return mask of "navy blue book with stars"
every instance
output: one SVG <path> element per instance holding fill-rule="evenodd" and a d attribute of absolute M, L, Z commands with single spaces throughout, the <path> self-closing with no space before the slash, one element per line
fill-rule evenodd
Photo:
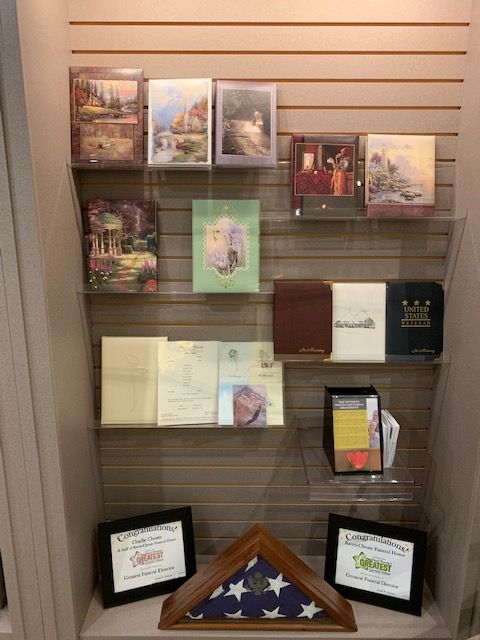
<path fill-rule="evenodd" d="M 432 360 L 441 356 L 443 348 L 443 332 L 444 294 L 442 285 L 437 282 L 398 282 L 387 282 L 386 359 L 390 361 L 403 360 Z"/>

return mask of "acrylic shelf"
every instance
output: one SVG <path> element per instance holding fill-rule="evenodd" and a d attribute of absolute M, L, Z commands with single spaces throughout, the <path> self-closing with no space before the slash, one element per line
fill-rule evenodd
<path fill-rule="evenodd" d="M 310 490 L 310 500 L 317 502 L 349 502 L 410 502 L 413 498 L 414 481 L 407 467 L 396 467 L 385 469 L 383 474 L 334 475 L 330 468 L 306 467 L 307 479 Z"/>

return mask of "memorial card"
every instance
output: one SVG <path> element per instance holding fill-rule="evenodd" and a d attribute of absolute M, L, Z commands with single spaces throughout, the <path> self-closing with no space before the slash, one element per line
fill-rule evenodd
<path fill-rule="evenodd" d="M 283 381 L 283 363 L 274 360 L 272 342 L 219 342 L 219 392 L 218 421 L 219 425 L 252 426 L 279 426 L 284 424 Z M 240 425 L 240 418 L 235 422 L 234 387 L 240 388 L 244 387 L 243 400 L 249 398 L 250 412 L 244 411 L 244 424 Z M 237 407 L 237 418 L 241 414 Z M 253 419 L 257 412 L 257 418 Z M 258 422 L 263 419 L 263 423 Z"/>

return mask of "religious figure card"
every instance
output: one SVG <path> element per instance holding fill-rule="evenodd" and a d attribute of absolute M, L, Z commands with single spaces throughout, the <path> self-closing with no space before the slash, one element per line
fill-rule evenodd
<path fill-rule="evenodd" d="M 368 134 L 366 149 L 366 168 L 365 191 L 367 215 L 371 217 L 421 217 L 434 215 L 435 193 L 435 136 L 380 134 Z"/>
<path fill-rule="evenodd" d="M 211 164 L 211 148 L 212 126 L 211 121 L 212 99 L 212 80 L 203 78 L 199 79 L 192 78 L 188 79 L 150 79 L 149 84 L 148 133 L 148 165 L 175 165 L 182 166 Z"/>
<path fill-rule="evenodd" d="M 192 200 L 192 227 L 193 291 L 198 292 L 234 293 L 241 292 L 259 292 L 259 267 L 260 263 L 259 234 L 260 202 L 256 200 Z"/>
<path fill-rule="evenodd" d="M 70 67 L 70 74 L 72 163 L 121 163 L 143 163 L 143 70 L 137 69 L 106 67 Z"/>

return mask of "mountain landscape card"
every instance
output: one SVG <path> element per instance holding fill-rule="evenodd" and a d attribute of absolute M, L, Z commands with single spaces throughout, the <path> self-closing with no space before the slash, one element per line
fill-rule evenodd
<path fill-rule="evenodd" d="M 192 79 L 153 79 L 149 81 L 148 138 L 148 165 L 211 165 L 211 141 L 212 127 L 211 120 L 212 98 L 212 79 Z"/>
<path fill-rule="evenodd" d="M 409 217 L 433 216 L 435 199 L 435 136 L 413 135 L 369 134 L 367 139 L 366 154 L 366 172 L 365 187 L 367 215 L 373 217 L 404 216 Z"/>
<path fill-rule="evenodd" d="M 241 292 L 259 292 L 259 268 L 260 264 L 259 233 L 260 204 L 258 200 L 192 200 L 192 229 L 193 291 L 200 292 L 232 293 Z"/>
<path fill-rule="evenodd" d="M 152 200 L 135 201 L 123 200 L 106 200 L 98 199 L 89 201 L 87 213 L 89 252 L 87 258 L 88 286 L 93 291 L 112 291 L 120 293 L 140 292 L 145 293 L 153 293 L 157 291 L 156 201 Z"/>
<path fill-rule="evenodd" d="M 112 67 L 71 67 L 70 71 L 72 163 L 93 163 L 110 162 L 139 163 L 143 162 L 143 73 L 141 69 L 116 68 Z"/>

